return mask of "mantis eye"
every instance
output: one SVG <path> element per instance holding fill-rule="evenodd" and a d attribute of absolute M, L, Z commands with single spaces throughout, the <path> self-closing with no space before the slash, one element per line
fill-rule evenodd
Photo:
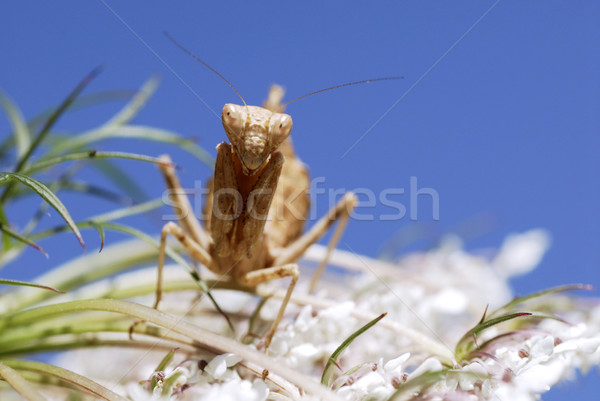
<path fill-rule="evenodd" d="M 292 125 L 292 119 L 289 115 L 281 113 L 274 113 L 271 119 L 271 134 L 273 139 L 273 143 L 277 146 L 283 142 L 289 135 L 291 131 Z"/>
<path fill-rule="evenodd" d="M 226 131 L 230 130 L 235 132 L 239 132 L 243 126 L 243 116 L 242 107 L 237 105 L 231 104 L 227 104 L 223 107 L 222 114 L 222 122 L 226 129 Z"/>

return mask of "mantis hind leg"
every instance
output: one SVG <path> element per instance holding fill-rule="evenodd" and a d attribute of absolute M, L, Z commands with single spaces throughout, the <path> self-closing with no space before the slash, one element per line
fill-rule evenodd
<path fill-rule="evenodd" d="M 308 247 L 318 241 L 336 221 L 340 222 L 330 241 L 325 258 L 321 262 L 314 275 L 311 281 L 309 292 L 312 292 L 324 270 L 331 253 L 339 241 L 352 211 L 358 202 L 355 194 L 349 191 L 330 211 L 313 225 L 306 233 L 289 245 L 280 253 L 276 256 L 274 264 L 279 265 L 288 263 L 301 257 Z"/>

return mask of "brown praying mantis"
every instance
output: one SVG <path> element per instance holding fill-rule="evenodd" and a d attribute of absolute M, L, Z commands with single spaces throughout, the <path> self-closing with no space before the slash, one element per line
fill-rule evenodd
<path fill-rule="evenodd" d="M 181 243 L 191 257 L 216 274 L 227 277 L 243 287 L 253 287 L 279 278 L 292 277 L 276 317 L 264 338 L 264 349 L 267 350 L 283 315 L 299 277 L 299 268 L 296 262 L 309 247 L 321 238 L 335 222 L 340 221 L 330 241 L 327 254 L 318 267 L 311 282 L 310 291 L 314 288 L 325 267 L 331 251 L 335 248 L 357 202 L 356 196 L 350 191 L 324 216 L 303 234 L 304 223 L 309 214 L 309 179 L 306 167 L 295 155 L 289 136 L 292 128 L 292 118 L 284 113 L 283 90 L 280 86 L 273 86 L 263 107 L 248 105 L 237 91 L 223 76 L 178 43 L 167 34 L 168 38 L 188 54 L 225 80 L 241 98 L 244 105 L 225 104 L 222 111 L 222 123 L 230 143 L 223 142 L 218 145 L 214 176 L 209 186 L 205 207 L 206 222 L 204 229 L 195 216 L 189 200 L 184 193 L 169 157 L 161 156 L 164 163 L 159 166 L 170 194 L 179 223 L 169 222 L 162 228 L 158 265 L 158 278 L 154 308 L 158 308 L 162 292 L 162 273 L 165 261 L 165 251 L 168 234 Z M 301 98 L 330 89 L 378 80 L 397 79 L 401 77 L 390 77 L 345 84 L 311 93 Z"/>

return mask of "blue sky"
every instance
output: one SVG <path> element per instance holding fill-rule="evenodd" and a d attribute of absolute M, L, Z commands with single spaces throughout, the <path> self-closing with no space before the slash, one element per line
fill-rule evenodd
<path fill-rule="evenodd" d="M 439 221 L 432 221 L 431 202 L 426 196 L 420 198 L 417 222 L 407 217 L 396 221 L 351 221 L 343 239 L 355 251 L 376 257 L 385 242 L 401 231 L 426 226 L 428 235 L 409 249 L 425 248 L 444 233 L 458 230 L 466 235 L 469 250 L 498 246 L 506 234 L 545 227 L 553 237 L 552 247 L 536 271 L 513 281 L 517 292 L 523 293 L 559 284 L 577 282 L 599 284 L 600 246 L 599 182 L 600 82 L 600 2 L 534 1 L 501 1 L 405 2 L 306 2 L 282 5 L 278 2 L 181 2 L 174 3 L 157 1 L 13 2 L 4 5 L 0 23 L 0 88 L 17 102 L 28 117 L 60 102 L 84 75 L 100 63 L 107 67 L 87 91 L 136 88 L 156 72 L 163 78 L 160 89 L 135 122 L 167 128 L 197 139 L 214 154 L 214 145 L 226 139 L 219 119 L 198 100 L 188 85 L 217 113 L 225 102 L 240 102 L 234 92 L 220 79 L 177 49 L 161 34 L 164 29 L 226 76 L 251 105 L 262 102 L 271 83 L 285 85 L 289 99 L 335 84 L 375 77 L 402 75 L 405 79 L 340 89 L 301 100 L 287 108 L 294 119 L 293 139 L 298 153 L 315 177 L 325 177 L 324 187 L 343 190 L 367 188 L 377 194 L 387 188 L 410 188 L 410 177 L 416 177 L 419 188 L 433 188 L 439 195 Z M 185 168 L 184 184 L 209 177 L 210 170 L 185 154 L 163 146 L 114 141 L 101 146 L 103 150 L 130 150 L 155 155 L 168 152 Z M 73 238 L 66 236 L 58 242 L 41 243 L 51 254 L 49 261 L 31 251 L 22 260 L 32 267 L 25 275 L 34 275 L 80 253 Z M 59 130 L 74 131 L 93 127 L 106 119 L 119 108 L 118 103 L 71 114 L 58 123 Z M 164 188 L 155 167 L 128 162 L 122 164 L 152 196 L 159 196 Z M 77 218 L 111 209 L 113 205 L 65 195 L 64 201 Z M 550 400 L 599 388 L 588 379 L 583 384 L 556 391 L 544 398 Z M 98 245 L 97 235 L 87 231 L 84 236 L 91 249 Z M 140 227 L 158 234 L 160 224 L 143 221 Z M 380 204 L 376 208 L 362 211 L 379 215 L 391 211 Z M 8 121 L 0 117 L 0 136 L 10 132 Z M 327 201 L 316 204 L 317 216 L 326 213 Z M 5 275 L 22 274 L 22 268 L 8 267 Z M 58 224 L 58 216 L 51 216 L 49 225 Z M 409 195 L 397 199 L 408 206 Z M 97 180 L 93 170 L 84 171 Z"/>

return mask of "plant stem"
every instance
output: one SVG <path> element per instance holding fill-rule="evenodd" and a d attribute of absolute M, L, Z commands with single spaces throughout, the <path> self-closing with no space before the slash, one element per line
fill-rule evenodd
<path fill-rule="evenodd" d="M 126 315 L 150 322 L 187 337 L 195 341 L 196 346 L 215 350 L 220 353 L 232 353 L 274 372 L 280 376 L 324 400 L 341 401 L 339 397 L 307 376 L 298 372 L 263 354 L 232 339 L 224 337 L 206 330 L 196 325 L 186 322 L 180 317 L 167 314 L 145 306 L 130 302 L 118 300 L 102 300 L 94 299 L 55 304 L 12 314 L 4 317 L 0 328 L 33 323 L 39 319 L 49 316 L 75 312 L 94 311 L 112 312 Z"/>
<path fill-rule="evenodd" d="M 127 401 L 127 399 L 117 394 L 103 386 L 85 377 L 65 369 L 51 365 L 38 362 L 19 360 L 6 360 L 2 362 L 6 365 L 14 369 L 30 371 L 56 377 L 63 381 L 76 385 L 79 388 L 87 391 L 103 399 L 111 401 Z M 46 400 L 42 396 L 41 401 Z"/>

